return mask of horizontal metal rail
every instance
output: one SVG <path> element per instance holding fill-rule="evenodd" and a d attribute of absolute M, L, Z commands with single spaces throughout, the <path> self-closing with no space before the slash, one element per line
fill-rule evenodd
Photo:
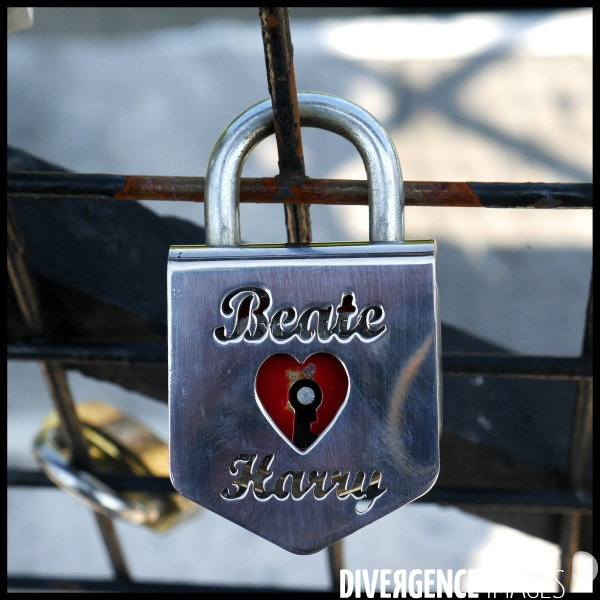
<path fill-rule="evenodd" d="M 556 380 L 585 379 L 593 377 L 593 367 L 591 357 L 572 357 L 496 354 L 442 353 L 442 371 L 444 375 L 461 376 L 469 376 L 478 375 L 490 377 L 527 379 L 552 379 Z"/>
<path fill-rule="evenodd" d="M 458 353 L 442 353 L 442 370 L 445 375 L 460 376 L 468 376 L 479 375 L 491 377 L 547 379 L 580 379 L 592 377 L 592 358 L 588 356 L 582 357 L 564 357 L 500 354 Z M 167 344 L 51 344 L 25 343 L 19 342 L 7 344 L 7 358 L 16 360 L 53 361 L 72 367 L 89 364 L 166 364 L 168 353 Z"/>
<path fill-rule="evenodd" d="M 177 583 L 146 581 L 127 581 L 80 579 L 58 579 L 25 575 L 7 576 L 7 590 L 44 590 L 60 592 L 104 592 L 179 593 L 227 593 L 238 594 L 261 593 L 278 593 L 282 594 L 295 593 L 311 594 L 321 590 L 316 590 L 250 586 L 242 587 Z"/>
<path fill-rule="evenodd" d="M 8 172 L 7 177 L 7 192 L 10 198 L 33 197 L 40 199 L 143 200 L 184 201 L 203 202 L 205 177 L 136 176 L 53 172 Z M 405 201 L 408 206 L 443 206 L 501 208 L 537 208 L 546 209 L 569 208 L 593 208 L 593 183 L 508 183 L 416 182 L 406 181 L 405 186 Z M 243 178 L 241 182 L 240 202 L 354 205 L 368 205 L 367 182 L 363 180 L 310 179 L 295 186 L 276 178 Z"/>
<path fill-rule="evenodd" d="M 41 361 L 43 356 L 47 360 L 60 362 L 67 366 L 72 366 L 88 364 L 128 364 L 132 363 L 155 364 L 167 364 L 168 350 L 166 344 L 104 344 L 64 343 L 32 344 L 18 342 L 7 344 L 7 359 Z"/>
<path fill-rule="evenodd" d="M 463 506 L 471 506 L 486 510 L 503 511 L 518 511 L 565 514 L 569 513 L 592 514 L 592 494 L 552 491 L 476 489 L 434 488 L 416 501 Z M 146 477 L 96 474 L 97 478 L 116 491 L 175 492 L 169 477 Z M 42 472 L 25 470 L 7 469 L 7 486 L 24 487 L 54 487 L 54 483 Z"/>

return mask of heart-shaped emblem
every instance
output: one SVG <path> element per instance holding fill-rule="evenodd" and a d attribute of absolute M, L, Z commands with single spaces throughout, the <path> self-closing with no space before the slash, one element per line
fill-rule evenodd
<path fill-rule="evenodd" d="M 257 402 L 263 413 L 279 434 L 298 452 L 305 453 L 312 449 L 333 424 L 344 406 L 348 397 L 350 388 L 349 377 L 345 366 L 339 358 L 329 353 L 320 352 L 310 356 L 301 364 L 292 355 L 281 353 L 273 354 L 263 361 L 257 372 L 255 383 L 255 390 Z"/>

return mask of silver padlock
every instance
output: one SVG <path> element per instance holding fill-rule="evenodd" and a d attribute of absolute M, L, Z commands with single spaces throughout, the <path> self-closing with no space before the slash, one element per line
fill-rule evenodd
<path fill-rule="evenodd" d="M 182 495 L 291 552 L 310 555 L 428 492 L 438 476 L 441 390 L 439 318 L 433 241 L 403 242 L 403 180 L 394 144 L 380 124 L 365 110 L 337 97 L 316 93 L 299 93 L 299 110 L 302 126 L 322 128 L 342 135 L 356 146 L 364 162 L 368 180 L 370 215 L 370 243 L 241 246 L 238 196 L 242 166 L 251 149 L 274 132 L 270 99 L 253 106 L 231 123 L 218 140 L 208 164 L 205 193 L 206 246 L 171 246 L 168 267 L 170 454 L 171 480 Z"/>

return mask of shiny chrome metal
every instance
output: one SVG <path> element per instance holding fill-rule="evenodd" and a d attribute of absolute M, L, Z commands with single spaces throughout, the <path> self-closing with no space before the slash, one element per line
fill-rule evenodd
<path fill-rule="evenodd" d="M 321 128 L 340 135 L 353 143 L 361 155 L 367 174 L 370 214 L 369 229 L 371 242 L 401 242 L 404 238 L 404 190 L 401 170 L 394 144 L 381 124 L 365 110 L 350 102 L 331 95 L 312 92 L 302 92 L 298 94 L 301 126 Z M 205 187 L 205 211 L 206 245 L 211 246 L 233 246 L 241 244 L 239 209 L 239 190 L 242 167 L 251 150 L 262 140 L 274 133 L 272 104 L 270 98 L 253 106 L 240 115 L 227 127 L 215 145 L 208 164 Z"/>
<path fill-rule="evenodd" d="M 241 247 L 238 198 L 241 170 L 250 150 L 274 131 L 270 100 L 249 108 L 228 127 L 217 142 L 208 165 L 205 190 L 206 246 L 171 247 L 168 268 L 170 467 L 172 483 L 182 495 L 298 555 L 316 552 L 429 491 L 439 472 L 440 400 L 440 347 L 434 242 L 403 242 L 403 181 L 394 145 L 381 125 L 369 113 L 349 102 L 326 94 L 300 93 L 299 106 L 301 125 L 323 128 L 344 136 L 358 148 L 367 172 L 370 212 L 370 243 L 251 246 Z"/>
<path fill-rule="evenodd" d="M 151 492 L 117 492 L 102 482 L 92 473 L 73 466 L 71 452 L 66 446 L 57 413 L 53 412 L 47 418 L 34 442 L 34 454 L 43 471 L 58 486 L 96 511 L 110 517 L 118 517 L 133 524 L 144 525 L 161 532 L 167 531 L 179 522 L 198 512 L 198 506 L 186 499 L 174 494 L 163 494 Z M 166 476 L 168 472 L 168 446 L 145 427 L 109 405 L 101 402 L 93 401 L 77 405 L 77 414 L 82 424 L 84 437 L 88 444 L 95 472 L 107 474 L 131 474 L 141 476 Z"/>
<path fill-rule="evenodd" d="M 168 264 L 170 465 L 172 483 L 184 496 L 288 550 L 302 555 L 316 552 L 426 493 L 433 486 L 439 471 L 440 404 L 441 396 L 440 344 L 434 241 L 421 242 L 287 246 L 171 247 Z M 333 425 L 307 450 L 299 453 L 267 420 L 254 394 L 256 373 L 267 356 L 285 351 L 301 363 L 316 352 L 332 353 L 342 361 L 350 378 L 349 394 Z M 263 311 L 267 321 L 285 306 L 295 305 L 299 312 L 316 302 L 337 304 L 344 293 L 352 296 L 358 314 L 364 306 L 379 305 L 385 310 L 386 333 L 369 344 L 356 335 L 348 339 L 314 337 L 307 345 L 296 335 L 283 345 L 270 335 L 229 344 L 218 343 L 213 331 L 222 325 L 230 333 L 236 321 L 236 310 L 224 315 L 221 309 L 224 296 L 247 285 L 270 291 L 270 306 Z"/>

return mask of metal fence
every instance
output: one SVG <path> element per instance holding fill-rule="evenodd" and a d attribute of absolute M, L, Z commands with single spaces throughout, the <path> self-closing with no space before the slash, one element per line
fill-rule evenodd
<path fill-rule="evenodd" d="M 202 202 L 204 198 L 204 177 L 153 177 L 24 171 L 7 173 L 8 213 L 8 273 L 28 334 L 21 340 L 7 344 L 8 359 L 37 361 L 41 367 L 76 467 L 93 473 L 94 469 L 65 375 L 67 369 L 90 364 L 117 365 L 126 368 L 135 364 L 164 365 L 167 361 L 167 344 L 72 344 L 51 340 L 34 277 L 27 262 L 26 249 L 9 204 L 23 198 L 113 201 L 158 200 Z M 592 434 L 592 294 L 590 289 L 582 352 L 579 357 L 530 356 L 498 354 L 442 353 L 443 375 L 577 381 L 567 480 L 560 491 L 466 489 L 434 488 L 418 501 L 503 511 L 561 514 L 560 534 L 562 582 L 568 590 L 572 582 L 572 556 L 578 549 L 583 516 L 592 516 L 592 493 L 584 487 L 591 454 Z M 284 203 L 289 243 L 311 242 L 310 204 L 368 204 L 366 181 L 311 180 L 305 174 L 297 102 L 288 11 L 283 8 L 260 8 L 270 94 L 272 99 L 280 172 L 276 178 L 242 179 L 240 201 L 246 202 Z M 406 205 L 552 209 L 592 208 L 592 184 L 541 184 L 406 182 Z M 273 589 L 249 589 L 133 581 L 111 519 L 100 511 L 94 513 L 114 570 L 114 580 L 61 580 L 23 576 L 7 578 L 9 588 L 97 591 L 184 591 L 193 592 L 232 591 L 277 591 Z M 97 475 L 98 479 L 117 491 L 175 492 L 169 478 Z M 44 473 L 7 468 L 7 486 L 41 487 L 54 485 Z M 339 572 L 343 565 L 342 541 L 328 548 L 332 588 L 339 587 Z"/>

